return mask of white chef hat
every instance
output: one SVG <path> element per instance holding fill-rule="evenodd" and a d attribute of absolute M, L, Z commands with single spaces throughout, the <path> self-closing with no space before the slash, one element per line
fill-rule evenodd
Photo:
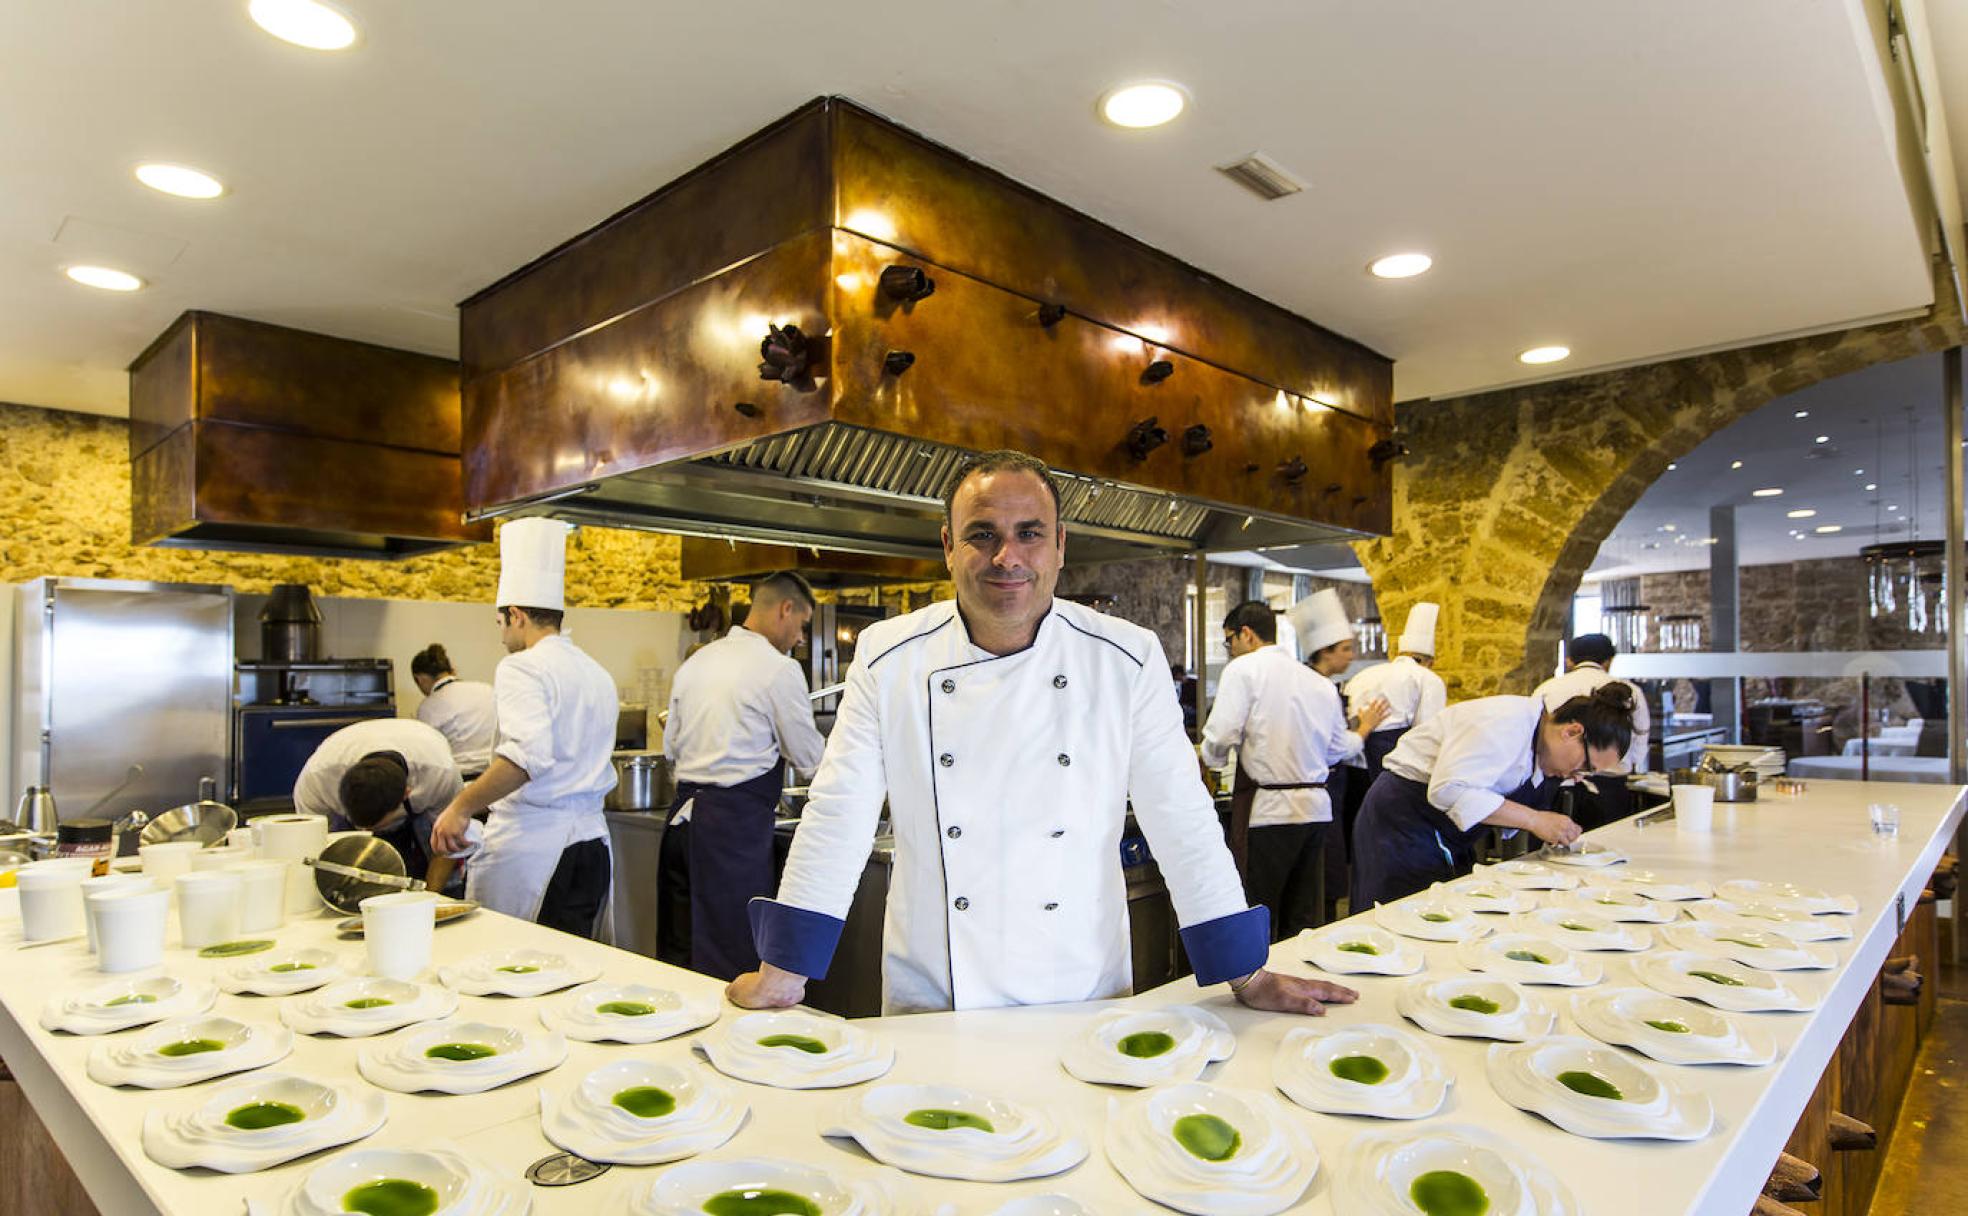
<path fill-rule="evenodd" d="M 571 526 L 560 521 L 538 518 L 521 518 L 506 523 L 499 529 L 500 576 L 495 602 L 496 607 L 526 607 L 563 611 L 564 607 L 565 540 Z"/>
<path fill-rule="evenodd" d="M 1419 602 L 1412 607 L 1405 623 L 1405 627 L 1398 643 L 1398 651 L 1415 653 L 1433 657 L 1436 652 L 1435 635 L 1440 606 L 1431 602 Z"/>
<path fill-rule="evenodd" d="M 1287 611 L 1287 617 L 1296 631 L 1301 655 L 1308 657 L 1320 650 L 1352 637 L 1353 627 L 1335 589 L 1324 589 L 1297 602 Z"/>

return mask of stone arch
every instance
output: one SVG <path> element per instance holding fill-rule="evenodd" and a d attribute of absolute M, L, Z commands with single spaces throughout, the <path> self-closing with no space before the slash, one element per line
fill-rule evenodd
<path fill-rule="evenodd" d="M 1392 635 L 1413 602 L 1432 599 L 1443 604 L 1437 665 L 1455 699 L 1527 691 L 1555 667 L 1572 597 L 1601 544 L 1669 464 L 1722 428 L 1778 397 L 1849 372 L 1963 344 L 1967 337 L 1951 292 L 1942 291 L 1935 308 L 1922 317 L 1458 398 L 1404 403 L 1396 413 L 1411 454 L 1395 466 L 1393 535 L 1356 545 Z"/>

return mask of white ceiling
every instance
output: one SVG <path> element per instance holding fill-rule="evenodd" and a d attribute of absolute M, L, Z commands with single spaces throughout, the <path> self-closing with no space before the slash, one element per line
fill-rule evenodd
<path fill-rule="evenodd" d="M 818 94 L 849 95 L 1230 280 L 1396 357 L 1400 398 L 1448 394 L 1527 378 L 1516 351 L 1560 341 L 1577 353 L 1544 374 L 1560 375 L 1917 309 L 1929 302 L 1928 274 L 1893 156 L 1882 80 L 1852 0 L 1665 0 L 1629 5 L 1558 0 L 1239 0 L 1008 0 L 966 5 L 849 0 L 822 7 L 642 0 L 344 0 L 364 31 L 357 50 L 327 56 L 277 43 L 247 21 L 244 0 L 64 0 L 0 5 L 0 43 L 14 51 L 0 82 L 0 399 L 117 414 L 125 409 L 124 365 L 183 308 L 205 308 L 446 355 L 455 351 L 454 302 Z M 1112 83 L 1158 75 L 1192 90 L 1191 111 L 1160 131 L 1120 132 L 1093 118 L 1094 99 Z M 178 160 L 218 173 L 232 193 L 210 204 L 152 195 L 129 177 L 140 159 Z M 1304 194 L 1260 204 L 1211 169 L 1260 149 L 1309 181 Z M 152 280 L 135 298 L 70 285 L 61 264 L 110 259 Z M 1421 280 L 1380 283 L 1362 269 L 1375 255 L 1419 247 L 1438 262 Z"/>
<path fill-rule="evenodd" d="M 1937 354 L 1880 366 L 1828 381 L 1777 400 L 1714 435 L 1653 484 L 1601 548 L 1588 577 L 1618 577 L 1642 572 L 1706 568 L 1710 562 L 1711 508 L 1733 504 L 1740 565 L 1752 565 L 1849 555 L 1876 541 L 1944 537 L 1945 453 L 1941 361 Z M 1815 509 L 1814 518 L 1791 520 L 1787 511 Z M 1757 488 L 1782 488 L 1781 496 L 1756 498 Z M 1842 531 L 1824 536 L 1813 531 L 1817 526 L 1840 526 Z"/>

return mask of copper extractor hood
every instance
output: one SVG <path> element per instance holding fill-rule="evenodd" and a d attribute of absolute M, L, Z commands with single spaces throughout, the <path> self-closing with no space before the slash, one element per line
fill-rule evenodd
<path fill-rule="evenodd" d="M 1390 529 L 1391 363 L 1382 356 L 1206 274 L 847 101 L 827 97 L 815 101 L 462 303 L 465 502 L 472 520 L 529 512 L 582 522 L 908 558 L 938 558 L 943 492 L 969 453 L 1008 446 L 1037 454 L 1061 474 L 1071 557 L 1078 561 L 1350 539 Z"/>

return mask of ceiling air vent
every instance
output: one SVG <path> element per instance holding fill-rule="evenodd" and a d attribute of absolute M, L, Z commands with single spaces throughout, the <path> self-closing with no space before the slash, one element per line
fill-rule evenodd
<path fill-rule="evenodd" d="M 1218 171 L 1262 199 L 1272 201 L 1300 192 L 1304 189 L 1304 184 L 1277 163 L 1260 153 L 1253 153 L 1243 159 L 1231 164 L 1218 166 Z"/>

